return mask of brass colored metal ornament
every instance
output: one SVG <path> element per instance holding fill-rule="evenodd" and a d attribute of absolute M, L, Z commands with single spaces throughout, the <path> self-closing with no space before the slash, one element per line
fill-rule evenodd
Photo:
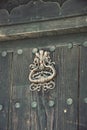
<path fill-rule="evenodd" d="M 55 82 L 53 80 L 56 74 L 56 69 L 55 71 L 54 65 L 55 63 L 51 61 L 50 54 L 50 52 L 42 50 L 38 50 L 40 51 L 35 53 L 35 57 L 33 62 L 34 63 L 30 65 L 30 69 L 29 80 L 31 82 L 30 89 L 32 91 L 36 91 L 34 90 L 40 91 L 42 89 L 44 91 L 48 90 L 49 89 L 54 89 L 55 85 Z"/>

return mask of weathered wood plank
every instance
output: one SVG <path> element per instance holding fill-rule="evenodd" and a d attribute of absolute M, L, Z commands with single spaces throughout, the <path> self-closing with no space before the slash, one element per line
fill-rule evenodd
<path fill-rule="evenodd" d="M 9 111 L 10 102 L 10 93 L 11 79 L 11 61 L 12 55 L 13 54 L 9 53 L 6 55 L 3 51 L 2 55 L 0 52 L 0 129 L 3 130 L 7 130 L 8 128 L 9 114 L 10 109 Z"/>
<path fill-rule="evenodd" d="M 29 92 L 29 85 L 28 78 L 29 70 L 29 66 L 31 59 L 32 55 L 31 57 L 31 50 L 27 49 L 28 50 L 23 50 L 23 54 L 22 55 L 18 55 L 16 50 L 13 56 L 13 79 L 12 96 L 12 105 L 11 103 L 12 107 L 11 110 L 12 114 L 10 115 L 11 117 L 10 116 L 11 124 L 11 128 L 9 129 L 18 130 L 25 130 L 23 129 L 30 130 L 31 128 L 33 129 L 37 129 L 36 124 L 37 126 L 36 119 L 36 114 L 35 110 L 32 110 L 31 107 L 31 103 L 34 99 L 36 100 L 32 94 L 32 93 Z M 16 108 L 16 103 L 20 103 L 20 108 Z"/>
<path fill-rule="evenodd" d="M 57 49 L 55 53 L 55 60 L 57 68 L 57 73 L 56 90 L 56 94 L 55 92 L 56 97 L 56 101 L 55 116 L 55 121 L 54 130 L 77 130 L 78 126 L 78 112 L 77 108 L 78 104 L 77 101 L 78 103 L 78 49 L 79 48 L 75 47 L 71 49 L 70 49 L 66 47 L 61 47 Z"/>
<path fill-rule="evenodd" d="M 11 113 L 10 117 L 11 125 L 10 130 L 12 129 L 15 130 L 25 130 L 23 129 L 30 130 L 32 127 L 32 129 L 36 129 L 36 130 L 38 129 L 37 126 L 38 123 L 37 122 L 36 110 L 35 110 L 31 108 L 31 104 L 34 100 L 35 99 L 36 101 L 36 97 L 31 94 L 33 93 L 30 93 L 29 88 L 29 83 L 28 79 L 29 71 L 29 65 L 31 62 L 32 57 L 32 53 L 31 49 L 27 48 L 29 49 L 23 49 L 23 53 L 18 55 L 16 50 L 13 55 L 13 80 L 12 93 L 11 91 L 12 95 L 11 101 L 12 99 L 11 107 L 12 105 L 11 109 Z"/>
<path fill-rule="evenodd" d="M 78 88 L 78 51 L 77 47 L 72 48 L 74 49 L 70 49 L 67 47 L 60 47 L 55 50 L 55 52 L 51 54 L 52 58 L 52 60 L 56 62 L 56 66 L 57 76 L 55 80 L 56 84 L 56 88 L 54 90 L 48 91 L 44 93 L 40 92 L 30 92 L 29 85 L 30 84 L 28 80 L 29 68 L 29 64 L 33 63 L 33 58 L 32 49 L 28 48 L 27 49 L 23 49 L 23 53 L 19 56 L 16 51 L 13 56 L 13 77 L 12 96 L 12 101 L 11 106 L 12 104 L 11 113 L 11 118 L 10 116 L 11 124 L 11 129 L 16 130 L 25 130 L 23 129 L 30 130 L 32 129 L 37 130 L 66 130 L 64 129 L 71 130 L 77 130 L 78 124 L 78 114 L 77 110 Z M 68 98 L 72 98 L 73 102 L 72 101 L 71 105 L 67 105 L 67 99 L 70 99 Z M 54 101 L 54 106 L 50 107 L 49 104 L 50 100 Z M 32 107 L 32 103 L 36 103 L 37 104 L 35 108 Z M 16 103 L 20 103 L 20 107 L 18 108 L 16 107 Z M 48 48 L 43 48 L 46 49 L 50 49 Z"/>
<path fill-rule="evenodd" d="M 80 0 L 41 0 L 37 1 L 29 0 L 26 1 L 22 0 L 24 1 L 14 0 L 16 1 L 12 0 L 13 1 L 7 0 L 8 1 L 3 0 L 3 3 L 1 0 L 0 7 L 0 25 L 9 25 L 18 23 L 31 22 L 39 20 L 39 21 L 42 20 L 52 19 L 64 17 L 68 17 L 82 15 L 87 14 L 87 1 L 85 0 L 84 1 Z"/>
<path fill-rule="evenodd" d="M 83 47 L 81 47 L 80 52 L 81 50 L 80 55 L 80 78 L 79 76 L 80 80 L 79 83 L 80 81 L 80 88 L 79 103 L 79 130 L 87 130 L 87 48 Z"/>
<path fill-rule="evenodd" d="M 40 21 L 24 24 L 18 25 L 20 24 L 8 26 L 1 26 L 0 29 L 0 41 L 5 40 L 3 41 L 7 40 L 11 40 L 22 39 L 27 38 L 38 37 L 50 35 L 61 34 L 73 33 L 80 32 L 87 32 L 87 16 L 80 16 L 76 17 L 72 17 L 68 18 L 57 19 L 44 21 Z"/>
<path fill-rule="evenodd" d="M 77 33 L 64 35 L 47 36 L 46 36 L 35 38 L 29 38 L 17 40 L 14 40 L 10 41 L 12 40 L 6 41 L 0 41 L 0 52 L 4 50 L 4 49 L 8 51 L 9 52 L 13 52 L 13 51 L 18 49 L 19 48 L 24 49 L 22 48 L 27 48 L 31 47 L 36 48 L 43 46 L 49 46 L 49 48 L 53 46 L 53 44 L 59 46 L 57 47 L 66 46 L 68 47 L 70 44 L 74 44 L 72 45 L 75 46 L 83 45 L 83 43 L 87 41 L 87 32 L 85 33 L 79 33 L 75 34 Z"/>

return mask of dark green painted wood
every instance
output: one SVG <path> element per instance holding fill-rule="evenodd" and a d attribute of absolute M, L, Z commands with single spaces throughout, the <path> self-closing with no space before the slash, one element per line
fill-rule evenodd
<path fill-rule="evenodd" d="M 28 75 L 29 73 L 29 66 L 33 61 L 34 55 L 32 54 L 32 50 L 31 48 L 23 49 L 23 53 L 20 55 L 18 55 L 16 50 L 13 54 L 13 84 L 11 94 L 12 92 L 11 103 L 11 112 L 10 117 L 11 125 L 10 130 L 25 130 L 23 129 L 30 130 L 66 130 L 64 129 L 71 130 L 77 130 L 78 118 L 77 106 L 78 90 L 78 48 L 76 47 L 70 49 L 66 46 L 67 47 L 62 47 L 56 48 L 55 52 L 51 52 L 51 54 L 52 60 L 56 62 L 55 68 L 56 66 L 57 75 L 55 79 L 56 84 L 56 88 L 54 90 L 48 91 L 44 93 L 40 92 L 30 92 L 29 87 Z M 67 105 L 67 99 L 72 97 L 73 101 L 72 105 Z M 50 100 L 54 101 L 54 106 L 52 107 L 49 106 L 49 102 Z M 33 103 L 36 102 L 37 104 L 36 108 L 32 108 L 32 103 Z M 18 109 L 15 105 L 16 103 L 20 103 L 20 107 Z M 45 48 L 43 49 L 49 50 L 49 48 Z"/>
<path fill-rule="evenodd" d="M 11 122 L 10 125 L 10 130 L 30 130 L 31 126 L 31 117 L 32 119 L 31 110 L 31 98 L 29 90 L 29 83 L 28 79 L 29 69 L 29 65 L 31 61 L 32 53 L 31 54 L 31 49 L 23 49 L 23 53 L 20 55 L 17 54 L 17 50 L 14 51 L 13 56 L 13 78 L 12 93 L 11 91 L 12 95 L 11 102 L 12 100 L 11 107 L 10 122 Z M 16 103 L 20 103 L 20 107 L 18 108 L 16 107 Z"/>
<path fill-rule="evenodd" d="M 62 34 L 72 34 L 76 33 L 87 32 L 87 16 L 79 16 L 75 17 L 72 17 L 59 19 L 47 20 L 42 21 L 32 22 L 26 24 L 22 23 L 23 24 L 18 24 L 10 26 L 0 26 L 0 41 L 13 40 L 19 39 L 30 38 L 35 38 L 39 37 L 38 38 L 46 36 L 50 36 Z"/>
<path fill-rule="evenodd" d="M 87 14 L 87 1 L 85 0 L 37 0 L 39 1 L 29 0 L 25 1 L 19 0 L 3 0 L 2 2 L 1 0 L 0 7 L 0 25 L 5 25 L 21 23 L 25 23 L 37 21 L 44 20 L 42 21 L 49 19 L 53 19 L 57 18 L 68 17 L 82 15 Z"/>
<path fill-rule="evenodd" d="M 80 52 L 81 50 L 80 55 L 80 88 L 79 103 L 79 130 L 87 130 L 87 104 L 86 100 L 87 96 L 87 48 L 85 47 L 81 47 Z"/>
<path fill-rule="evenodd" d="M 77 130 L 78 126 L 78 111 L 77 109 L 78 105 L 77 101 L 78 97 L 78 47 L 73 47 L 75 48 L 70 49 L 66 47 L 61 47 L 57 49 L 55 53 L 55 59 L 57 67 L 57 75 L 58 73 L 56 84 L 56 94 L 55 92 L 56 97 L 56 101 L 55 116 L 55 121 L 54 130 Z M 73 102 L 71 105 L 67 105 L 67 99 L 72 98 Z"/>
<path fill-rule="evenodd" d="M 54 45 L 63 46 L 68 46 L 69 43 L 71 43 L 75 45 L 75 46 L 82 45 L 83 45 L 84 42 L 87 41 L 87 32 L 83 33 L 78 33 L 63 35 L 58 35 L 56 34 L 52 36 L 46 36 L 34 38 L 33 37 L 31 38 L 22 39 L 18 40 L 14 40 L 10 41 L 12 40 L 6 41 L 0 41 L 0 51 L 4 50 L 4 49 L 8 51 L 9 52 L 17 50 L 18 48 L 20 49 L 27 48 L 31 47 L 32 49 L 32 47 L 35 48 L 46 46 L 50 47 L 49 48 Z"/>
<path fill-rule="evenodd" d="M 12 54 L 10 53 L 8 54 L 4 57 L 3 58 L 0 52 L 0 105 L 2 105 L 2 110 L 0 112 L 0 130 L 7 130 L 9 126 L 8 127 L 9 118 L 9 114 L 10 100 L 10 92 L 11 78 L 11 62 Z"/>

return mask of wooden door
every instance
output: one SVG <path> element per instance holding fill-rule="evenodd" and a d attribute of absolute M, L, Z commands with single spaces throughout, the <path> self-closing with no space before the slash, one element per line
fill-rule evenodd
<path fill-rule="evenodd" d="M 84 47 L 84 46 L 80 48 L 80 73 L 79 77 L 80 81 L 79 94 L 80 92 L 79 97 L 79 130 L 86 130 L 87 128 L 87 47 Z"/>
<path fill-rule="evenodd" d="M 12 58 L 12 53 L 8 53 L 5 51 L 1 51 L 0 49 L 0 130 L 7 130 L 9 127 L 9 120 L 10 108 L 9 110 L 10 106 L 10 93 L 11 79 L 11 64 L 12 66 L 11 62 Z"/>
<path fill-rule="evenodd" d="M 62 46 L 58 47 L 57 44 L 54 48 L 53 46 L 38 47 L 38 51 L 40 50 L 49 51 L 51 59 L 55 64 L 56 75 L 54 79 L 55 84 L 55 88 L 51 90 L 48 90 L 44 92 L 42 90 L 38 92 L 39 91 L 30 91 L 30 82 L 28 78 L 30 72 L 29 65 L 32 64 L 35 56 L 35 54 L 33 54 L 35 50 L 36 49 L 28 47 L 26 48 L 21 49 L 23 50 L 18 49 L 13 52 L 12 69 L 12 76 L 11 97 L 11 107 L 10 120 L 9 127 L 10 125 L 10 130 L 78 130 L 79 117 L 77 107 L 78 109 L 78 51 L 78 47 L 69 48 L 66 46 Z"/>

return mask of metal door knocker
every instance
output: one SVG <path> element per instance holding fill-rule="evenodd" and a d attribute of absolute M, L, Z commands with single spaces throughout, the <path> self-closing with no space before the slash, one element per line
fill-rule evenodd
<path fill-rule="evenodd" d="M 55 82 L 53 80 L 56 74 L 56 69 L 55 71 L 54 65 L 55 63 L 51 61 L 50 54 L 50 52 L 42 50 L 38 50 L 40 51 L 35 53 L 35 57 L 32 65 L 31 63 L 29 67 L 30 67 L 29 81 L 31 82 L 30 86 L 30 90 L 33 91 L 38 90 L 36 91 L 40 91 L 42 89 L 44 91 L 46 91 L 48 89 L 54 89 L 55 85 Z"/>

